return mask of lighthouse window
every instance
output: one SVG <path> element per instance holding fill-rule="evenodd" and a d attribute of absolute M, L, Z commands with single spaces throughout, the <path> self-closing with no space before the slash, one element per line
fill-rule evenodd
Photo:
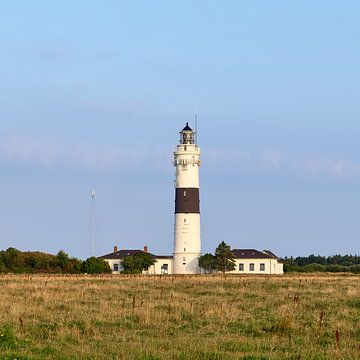
<path fill-rule="evenodd" d="M 184 252 L 186 252 L 186 248 L 184 248 Z"/>
<path fill-rule="evenodd" d="M 184 192 L 184 197 L 188 196 L 187 195 L 187 192 L 185 190 Z"/>
<path fill-rule="evenodd" d="M 184 223 L 186 223 L 186 218 L 184 218 Z"/>
<path fill-rule="evenodd" d="M 184 149 L 184 151 L 187 151 L 187 146 L 185 144 Z"/>

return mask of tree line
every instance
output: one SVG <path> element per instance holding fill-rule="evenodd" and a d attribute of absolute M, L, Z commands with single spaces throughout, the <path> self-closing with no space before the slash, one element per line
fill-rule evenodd
<path fill-rule="evenodd" d="M 62 250 L 55 255 L 39 252 L 23 252 L 11 247 L 4 251 L 0 251 L 0 273 L 51 273 L 74 274 L 88 273 L 88 274 L 111 273 L 112 271 L 109 265 L 105 260 L 94 257 L 90 257 L 84 261 L 71 257 Z M 308 256 L 295 257 L 286 257 L 282 259 L 284 266 L 284 272 L 339 272 L 360 273 L 360 256 L 354 255 L 335 255 L 326 257 L 312 254 Z M 234 270 L 235 266 L 235 262 L 233 254 L 229 245 L 222 241 L 216 249 L 214 254 L 207 253 L 199 257 L 199 265 L 203 273 L 208 273 L 219 272 L 224 273 Z M 148 253 L 140 252 L 126 257 L 122 260 L 123 274 L 140 274 L 157 261 Z"/>
<path fill-rule="evenodd" d="M 62 250 L 55 255 L 39 252 L 23 252 L 11 247 L 4 251 L 0 251 L 0 273 L 51 273 L 74 274 L 87 273 L 91 274 L 104 273 L 111 273 L 111 270 L 107 262 L 102 259 L 91 257 L 84 261 L 71 257 Z"/>
<path fill-rule="evenodd" d="M 326 257 L 312 254 L 308 256 L 295 257 L 286 257 L 283 259 L 284 267 L 284 272 L 339 272 L 360 273 L 360 256 L 356 255 L 335 255 Z"/>

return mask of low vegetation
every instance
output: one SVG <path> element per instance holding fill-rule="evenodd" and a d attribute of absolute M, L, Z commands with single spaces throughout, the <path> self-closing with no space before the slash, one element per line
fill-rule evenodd
<path fill-rule="evenodd" d="M 122 273 L 125 274 L 140 274 L 145 270 L 146 270 L 156 262 L 156 261 L 153 256 L 146 252 L 140 251 L 132 255 L 126 256 L 122 261 L 122 265 L 123 269 Z"/>
<path fill-rule="evenodd" d="M 335 272 L 337 273 L 342 272 L 346 272 L 351 273 L 360 274 L 360 256 L 352 255 L 337 255 L 326 257 L 318 255 L 308 255 L 310 256 L 297 257 L 295 258 L 291 257 L 289 258 L 287 257 L 283 260 L 284 264 L 284 271 L 287 272 Z"/>
<path fill-rule="evenodd" d="M 57 255 L 48 254 L 40 252 L 22 252 L 14 248 L 9 248 L 5 251 L 0 251 L 0 273 L 52 273 L 72 274 L 87 273 L 93 274 L 102 273 L 110 273 L 111 269 L 106 261 L 92 257 L 84 261 L 79 260 L 75 258 L 70 258 L 63 250 L 59 251 Z"/>
<path fill-rule="evenodd" d="M 239 359 L 249 360 L 266 359 L 358 359 L 360 355 L 360 295 L 359 276 L 347 274 L 312 274 L 273 276 L 210 275 L 206 276 L 64 275 L 14 275 L 2 274 L 0 280 L 0 359 L 100 359 L 173 360 L 198 359 L 202 360 Z"/>

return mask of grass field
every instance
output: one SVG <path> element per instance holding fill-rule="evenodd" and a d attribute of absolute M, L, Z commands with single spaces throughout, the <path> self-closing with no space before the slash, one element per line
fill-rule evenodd
<path fill-rule="evenodd" d="M 108 276 L 103 277 L 85 276 L 50 276 L 0 275 L 0 359 L 198 359 L 202 360 L 223 359 L 360 359 L 360 277 L 352 275 L 312 275 L 268 277 L 243 276 L 143 277 Z"/>

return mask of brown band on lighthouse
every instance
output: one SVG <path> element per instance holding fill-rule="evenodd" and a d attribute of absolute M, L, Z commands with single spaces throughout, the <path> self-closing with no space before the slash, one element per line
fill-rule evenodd
<path fill-rule="evenodd" d="M 175 207 L 175 213 L 200 213 L 199 188 L 176 188 Z"/>

